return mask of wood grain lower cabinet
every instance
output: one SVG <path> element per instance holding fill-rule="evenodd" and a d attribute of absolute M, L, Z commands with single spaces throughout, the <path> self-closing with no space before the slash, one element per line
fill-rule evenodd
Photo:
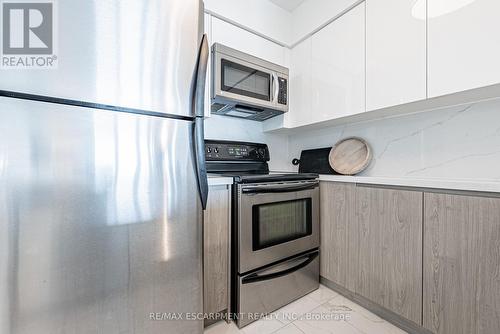
<path fill-rule="evenodd" d="M 355 189 L 355 184 L 327 182 L 321 182 L 320 187 L 320 249 L 321 253 L 320 260 L 320 271 L 322 276 L 335 283 L 350 290 L 354 289 L 352 276 L 350 273 L 352 260 L 350 256 L 353 247 L 349 244 L 350 236 L 349 238 L 350 227 L 352 228 L 354 219 Z"/>
<path fill-rule="evenodd" d="M 421 325 L 422 285 L 422 192 L 380 188 L 374 188 L 349 184 L 329 182 L 321 182 L 320 188 L 321 198 L 320 208 L 321 212 L 321 276 L 416 323 Z"/>
<path fill-rule="evenodd" d="M 362 297 L 436 334 L 487 334 L 500 333 L 500 197 L 471 196 L 464 194 L 425 193 L 414 191 L 330 182 L 321 182 L 321 276 L 358 296 Z"/>
<path fill-rule="evenodd" d="M 379 188 L 358 187 L 356 189 L 356 217 L 354 224 L 351 242 L 354 271 L 357 276 L 353 277 L 355 284 L 354 292 L 418 324 L 421 324 L 422 284 L 422 192 Z"/>
<path fill-rule="evenodd" d="M 211 313 L 222 312 L 228 308 L 229 292 L 229 246 L 230 242 L 229 235 L 230 231 L 231 205 L 231 191 L 229 186 L 224 185 L 220 186 L 210 186 L 207 208 L 204 213 L 204 313 Z"/>
<path fill-rule="evenodd" d="M 500 198 L 476 197 L 457 195 L 425 193 L 424 247 L 423 326 L 437 334 L 487 334 L 500 333 Z"/>

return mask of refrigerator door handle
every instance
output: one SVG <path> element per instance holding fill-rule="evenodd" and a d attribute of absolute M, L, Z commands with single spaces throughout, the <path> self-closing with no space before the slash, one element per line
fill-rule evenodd
<path fill-rule="evenodd" d="M 203 210 L 205 210 L 207 205 L 208 195 L 208 179 L 206 165 L 205 161 L 204 142 L 204 120 L 200 117 L 196 117 L 194 123 L 194 138 L 196 166 L 197 172 L 198 186 L 200 198 L 202 205 Z"/>
<path fill-rule="evenodd" d="M 204 34 L 202 39 L 198 59 L 198 63 L 196 71 L 196 79 L 194 91 L 193 102 L 195 120 L 194 129 L 194 135 L 195 157 L 198 183 L 199 193 L 203 209 L 206 209 L 208 197 L 208 182 L 205 158 L 204 131 L 204 115 L 205 87 L 207 67 L 208 64 L 209 50 L 206 33 Z"/>
<path fill-rule="evenodd" d="M 207 38 L 206 34 L 204 34 L 201 42 L 196 73 L 196 79 L 194 95 L 194 116 L 199 117 L 204 117 L 204 111 L 205 91 L 206 79 L 208 63 L 209 54 L 209 50 Z"/>

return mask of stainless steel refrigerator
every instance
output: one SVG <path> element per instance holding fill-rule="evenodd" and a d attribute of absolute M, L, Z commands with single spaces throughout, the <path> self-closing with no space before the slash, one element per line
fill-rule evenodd
<path fill-rule="evenodd" d="M 203 322 L 197 314 L 203 312 L 202 291 L 202 209 L 206 202 L 208 188 L 204 163 L 203 138 L 203 99 L 208 47 L 203 33 L 203 3 L 198 0 L 57 0 L 57 26 L 54 32 L 57 43 L 58 68 L 44 69 L 0 69 L 0 334 L 44 334 L 203 333 Z"/>

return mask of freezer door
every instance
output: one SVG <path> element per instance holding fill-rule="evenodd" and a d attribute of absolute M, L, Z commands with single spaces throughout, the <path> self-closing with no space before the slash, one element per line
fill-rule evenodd
<path fill-rule="evenodd" d="M 202 312 L 202 239 L 201 208 L 195 171 L 192 122 L 20 100 L 2 97 L 0 101 L 0 333 L 18 334 L 91 333 L 122 334 L 202 333 L 202 321 L 185 319 L 191 314 Z"/>
<path fill-rule="evenodd" d="M 54 41 L 58 67 L 54 69 L 0 69 L 0 90 L 10 91 L 82 101 L 193 117 L 191 102 L 192 88 L 195 82 L 198 52 L 203 30 L 203 3 L 199 0 L 150 0 L 146 1 L 128 0 L 67 0 L 54 2 Z"/>

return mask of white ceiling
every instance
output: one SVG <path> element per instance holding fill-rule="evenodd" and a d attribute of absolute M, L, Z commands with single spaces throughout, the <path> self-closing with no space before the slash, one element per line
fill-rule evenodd
<path fill-rule="evenodd" d="M 302 3 L 306 0 L 269 0 L 278 6 L 290 12 L 291 12 L 295 9 Z"/>

